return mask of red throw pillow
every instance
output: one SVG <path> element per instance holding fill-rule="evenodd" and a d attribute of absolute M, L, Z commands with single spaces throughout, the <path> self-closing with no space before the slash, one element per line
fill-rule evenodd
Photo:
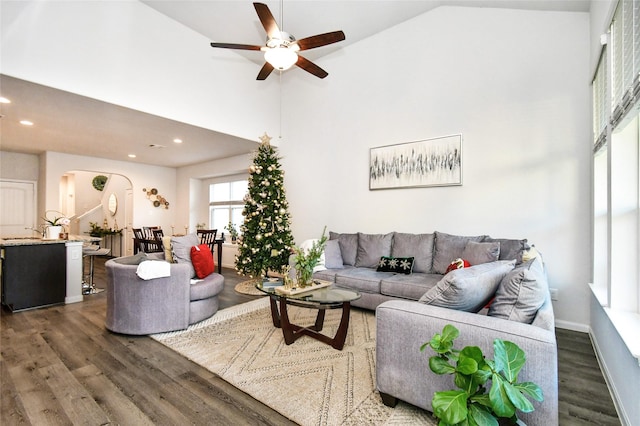
<path fill-rule="evenodd" d="M 469 262 L 460 258 L 458 258 L 451 262 L 447 269 L 445 274 L 448 273 L 453 270 L 460 269 L 471 266 Z"/>
<path fill-rule="evenodd" d="M 212 253 L 207 244 L 200 244 L 191 248 L 191 260 L 196 273 L 196 276 L 201 279 L 206 277 L 215 271 L 215 267 Z"/>

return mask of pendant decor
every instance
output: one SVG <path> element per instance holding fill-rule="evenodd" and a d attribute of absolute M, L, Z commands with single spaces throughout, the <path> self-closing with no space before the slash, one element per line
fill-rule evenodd
<path fill-rule="evenodd" d="M 162 195 L 158 194 L 158 190 L 155 188 L 146 189 L 148 188 L 143 188 L 143 192 L 145 192 L 147 197 L 152 203 L 156 207 L 162 207 L 168 210 L 169 206 L 169 203 Z"/>

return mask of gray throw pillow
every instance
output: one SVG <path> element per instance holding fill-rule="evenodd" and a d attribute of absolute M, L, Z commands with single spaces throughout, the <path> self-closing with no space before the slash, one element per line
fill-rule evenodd
<path fill-rule="evenodd" d="M 435 231 L 434 257 L 432 271 L 435 273 L 444 275 L 451 262 L 458 258 L 462 258 L 462 254 L 466 246 L 467 242 L 471 241 L 480 242 L 484 239 L 484 236 L 458 236 Z"/>
<path fill-rule="evenodd" d="M 368 234 L 358 233 L 358 244 L 357 255 L 355 265 L 356 267 L 377 268 L 380 258 L 384 256 L 390 256 L 393 236 L 393 233 L 383 234 Z"/>
<path fill-rule="evenodd" d="M 354 265 L 356 260 L 358 244 L 358 234 L 342 234 L 329 231 L 330 240 L 338 240 L 343 261 L 344 265 Z"/>
<path fill-rule="evenodd" d="M 396 232 L 394 235 L 391 253 L 392 257 L 414 257 L 413 272 L 422 273 L 431 273 L 433 260 L 433 250 L 435 234 L 418 234 L 400 233 Z"/>
<path fill-rule="evenodd" d="M 324 252 L 325 256 L 325 267 L 328 269 L 340 269 L 344 267 L 342 257 L 338 240 L 328 240 L 326 243 Z"/>
<path fill-rule="evenodd" d="M 515 266 L 515 261 L 500 261 L 482 264 L 452 271 L 444 276 L 440 281 L 420 298 L 419 302 L 436 306 L 471 312 L 478 312 L 490 301 L 503 278 Z"/>
<path fill-rule="evenodd" d="M 485 263 L 494 262 L 499 259 L 500 247 L 500 242 L 494 242 L 480 243 L 472 241 L 468 241 L 461 256 L 461 258 L 468 261 L 472 265 L 477 265 Z"/>
<path fill-rule="evenodd" d="M 543 263 L 540 257 L 535 258 L 522 264 L 507 274 L 501 282 L 496 292 L 495 299 L 492 303 L 487 315 L 529 324 L 533 321 L 539 309 L 545 301 L 548 293 L 548 285 Z"/>
<path fill-rule="evenodd" d="M 500 251 L 499 260 L 510 260 L 515 259 L 517 264 L 524 262 L 522 258 L 524 251 L 528 249 L 529 247 L 526 239 L 519 240 L 515 239 L 496 239 L 489 237 L 485 237 L 483 242 L 500 242 Z"/>
<path fill-rule="evenodd" d="M 171 248 L 173 260 L 174 263 L 183 263 L 191 265 L 191 277 L 195 277 L 195 270 L 193 267 L 191 260 L 191 247 L 199 245 L 199 240 L 196 233 L 192 233 L 181 237 L 171 237 Z"/>

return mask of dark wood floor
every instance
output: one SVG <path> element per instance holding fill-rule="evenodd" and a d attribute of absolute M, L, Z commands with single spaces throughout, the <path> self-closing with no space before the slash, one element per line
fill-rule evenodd
<path fill-rule="evenodd" d="M 75 424 L 102 425 L 142 425 L 147 424 L 178 425 L 237 425 L 252 424 L 285 425 L 294 423 L 214 375 L 150 338 L 116 335 L 104 329 L 106 302 L 105 293 L 87 296 L 81 303 L 14 313 L 2 310 L 0 317 L 1 344 L 0 373 L 1 392 L 0 407 L 0 423 L 4 425 L 66 425 Z M 599 369 L 588 335 L 558 329 L 560 425 L 620 425 L 602 374 Z M 236 293 L 233 286 L 243 279 L 230 269 L 224 269 L 225 288 L 220 297 L 221 309 L 257 298 Z M 96 265 L 96 280 L 98 287 L 105 287 L 104 260 L 97 260 Z"/>

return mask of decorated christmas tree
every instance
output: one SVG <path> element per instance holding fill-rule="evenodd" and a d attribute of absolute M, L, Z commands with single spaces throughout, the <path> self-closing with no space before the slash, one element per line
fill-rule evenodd
<path fill-rule="evenodd" d="M 290 218 L 283 181 L 284 173 L 281 168 L 276 148 L 270 145 L 270 137 L 265 134 L 260 138 L 262 142 L 255 154 L 253 163 L 249 169 L 250 175 L 248 183 L 248 191 L 244 199 L 245 205 L 243 210 L 244 222 L 241 226 L 242 238 L 236 258 L 236 269 L 239 274 L 248 275 L 252 277 L 264 277 L 268 271 L 274 271 L 281 272 L 288 264 L 292 248 L 294 244 L 290 228 Z"/>

